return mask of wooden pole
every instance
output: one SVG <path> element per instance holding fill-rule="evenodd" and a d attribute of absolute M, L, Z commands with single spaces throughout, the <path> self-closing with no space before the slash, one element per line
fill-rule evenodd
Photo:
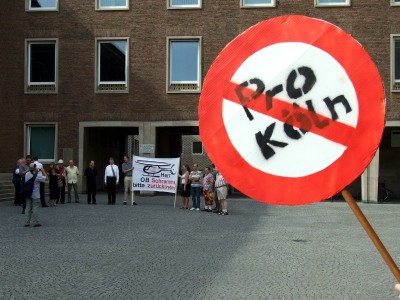
<path fill-rule="evenodd" d="M 370 224 L 352 196 L 348 190 L 344 189 L 341 193 L 344 198 L 361 224 L 379 252 L 398 282 L 400 282 L 400 272 L 397 266 L 381 241 Z"/>

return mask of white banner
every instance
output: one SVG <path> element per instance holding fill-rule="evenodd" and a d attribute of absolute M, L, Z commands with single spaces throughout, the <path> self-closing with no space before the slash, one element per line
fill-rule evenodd
<path fill-rule="evenodd" d="M 132 164 L 134 168 L 132 175 L 132 190 L 141 191 L 156 191 L 172 193 L 176 193 L 178 181 L 178 174 L 180 158 L 151 158 L 147 157 L 133 156 L 132 160 Z"/>

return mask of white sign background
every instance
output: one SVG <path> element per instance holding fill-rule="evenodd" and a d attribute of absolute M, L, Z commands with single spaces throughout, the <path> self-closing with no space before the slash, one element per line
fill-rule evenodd
<path fill-rule="evenodd" d="M 156 191 L 172 193 L 176 193 L 178 181 L 178 174 L 180 158 L 151 158 L 147 157 L 133 156 L 132 160 L 132 164 L 134 168 L 132 175 L 132 190 L 141 191 Z"/>
<path fill-rule="evenodd" d="M 358 100 L 353 85 L 342 66 L 327 53 L 314 46 L 303 43 L 279 43 L 262 49 L 251 56 L 241 65 L 232 78 L 232 82 L 239 84 L 251 78 L 258 78 L 267 84 L 267 89 L 271 88 L 280 83 L 285 82 L 289 70 L 304 66 L 312 68 L 318 80 L 313 89 L 308 94 L 298 98 L 295 102 L 306 109 L 305 101 L 311 99 L 316 110 L 320 114 L 330 118 L 329 110 L 322 99 L 327 96 L 334 98 L 339 95 L 338 91 L 345 96 L 353 108 L 351 113 L 341 113 L 339 121 L 355 128 L 358 120 Z M 254 135 L 249 134 L 249 130 L 240 130 L 250 126 L 254 128 L 252 132 L 264 131 L 266 126 L 276 121 L 272 118 L 257 112 L 251 111 L 255 118 L 250 123 L 244 112 L 242 105 L 235 104 L 224 98 L 223 105 L 223 119 L 230 139 L 237 150 L 250 165 L 266 173 L 288 177 L 300 177 L 315 173 L 327 167 L 341 156 L 346 149 L 346 146 L 335 143 L 317 135 L 309 133 L 298 141 L 291 140 L 282 130 L 276 129 L 274 133 L 274 139 L 289 143 L 288 147 L 279 150 L 279 154 L 267 160 L 263 156 L 257 145 Z M 290 103 L 289 97 L 284 91 L 275 96 Z M 281 167 L 284 160 L 285 168 Z M 301 87 L 301 82 L 296 83 Z"/>

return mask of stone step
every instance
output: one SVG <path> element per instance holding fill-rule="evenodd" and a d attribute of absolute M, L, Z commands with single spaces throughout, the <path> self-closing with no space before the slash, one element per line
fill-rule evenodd
<path fill-rule="evenodd" d="M 0 176 L 0 201 L 13 201 L 14 199 L 14 186 L 12 182 L 12 174 L 10 173 L 1 173 Z"/>
<path fill-rule="evenodd" d="M 0 201 L 14 201 L 15 192 L 13 184 L 11 187 L 8 187 L 0 186 Z M 48 196 L 49 193 L 47 184 L 46 183 L 45 190 L 45 196 L 47 200 Z"/>

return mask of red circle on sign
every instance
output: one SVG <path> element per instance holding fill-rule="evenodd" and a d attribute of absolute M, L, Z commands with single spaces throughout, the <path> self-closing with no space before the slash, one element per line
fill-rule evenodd
<path fill-rule="evenodd" d="M 210 158 L 229 183 L 242 192 L 253 199 L 272 204 L 289 205 L 297 205 L 310 203 L 326 199 L 340 191 L 353 182 L 366 168 L 374 155 L 379 145 L 384 126 L 385 112 L 384 90 L 378 70 L 366 51 L 356 40 L 339 28 L 325 21 L 302 16 L 283 16 L 266 20 L 251 27 L 233 40 L 223 49 L 211 66 L 205 78 L 199 105 L 199 127 L 203 144 Z M 299 115 L 307 115 L 310 120 L 325 119 L 330 125 L 318 129 L 315 122 L 311 127 L 312 133 L 307 133 L 310 129 L 309 125 L 300 124 L 292 120 L 289 127 L 301 133 L 303 141 L 307 141 L 313 135 L 345 145 L 343 153 L 331 163 L 320 166 L 319 170 L 308 174 L 288 176 L 262 170 L 253 163 L 248 162 L 252 159 L 239 151 L 231 139 L 233 132 L 240 132 L 256 139 L 257 129 L 252 128 L 254 123 L 250 118 L 231 129 L 229 134 L 226 125 L 230 122 L 223 119 L 225 98 L 235 97 L 235 90 L 242 82 L 232 83 L 232 78 L 246 60 L 264 49 L 285 43 L 290 46 L 298 43 L 308 45 L 325 53 L 341 66 L 354 89 L 358 107 L 358 114 L 354 127 L 344 125 L 340 119 L 328 119 L 314 111 L 312 106 L 297 105 L 297 100 L 279 101 L 279 92 L 272 100 L 273 110 L 267 109 L 266 91 L 274 87 L 265 82 L 265 89 L 263 95 L 246 103 L 235 102 L 241 104 L 276 121 L 264 125 L 272 129 L 272 136 L 267 141 L 274 140 L 274 131 L 288 123 L 283 117 L 291 113 Z M 273 159 L 275 165 L 281 166 L 283 170 L 289 167 L 284 158 L 279 156 L 282 148 L 268 144 L 275 152 Z M 304 148 L 297 150 L 295 138 L 287 145 L 284 149 L 291 149 L 301 156 L 301 151 L 306 152 Z M 257 150 L 258 142 L 247 146 L 253 148 L 247 153 L 262 153 L 261 145 Z M 263 129 L 257 137 L 268 135 Z M 288 81 L 282 83 L 283 90 L 288 87 Z M 340 96 L 340 87 L 332 86 Z M 331 103 L 341 99 L 330 97 Z M 343 109 L 342 103 L 332 105 Z M 266 166 L 272 159 L 265 158 Z M 319 74 L 323 74 L 324 70 L 322 65 Z M 289 51 L 281 55 L 293 55 Z M 310 142 L 309 148 L 317 147 Z M 239 113 L 245 115 L 243 108 Z M 317 81 L 315 85 L 322 84 Z"/>

